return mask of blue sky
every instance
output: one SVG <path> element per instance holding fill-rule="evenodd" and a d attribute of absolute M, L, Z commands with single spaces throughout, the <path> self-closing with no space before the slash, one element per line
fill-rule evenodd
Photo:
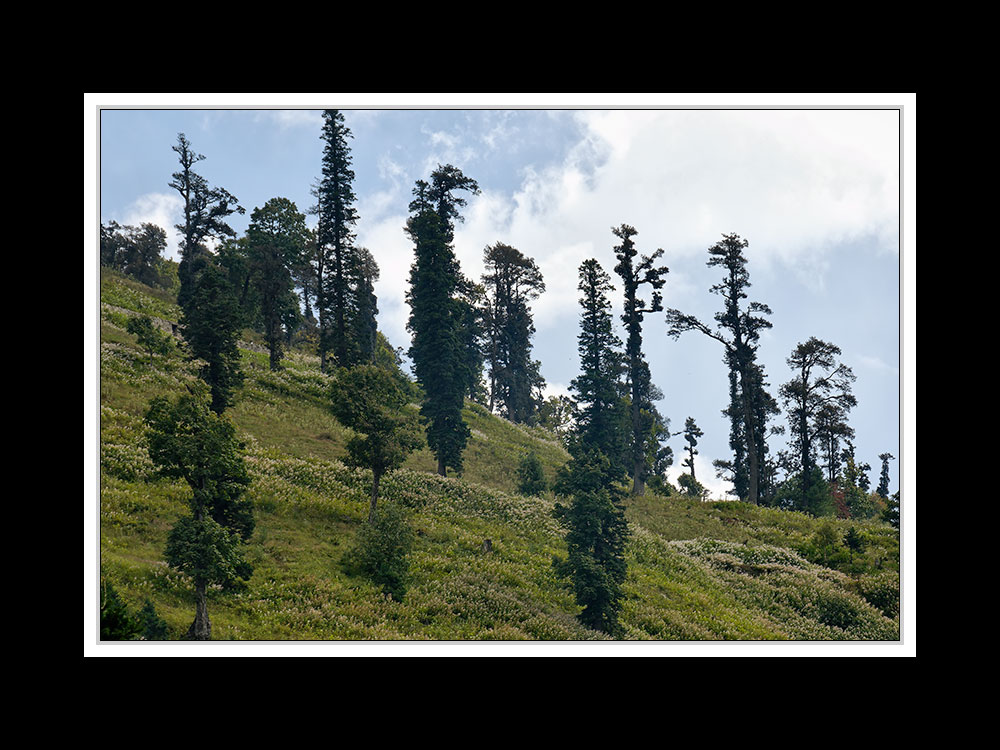
<path fill-rule="evenodd" d="M 320 106 L 340 106 L 350 129 L 358 213 L 357 241 L 373 253 L 383 272 L 378 287 L 381 328 L 394 345 L 407 347 L 405 291 L 412 250 L 403 229 L 413 185 L 440 163 L 452 163 L 479 182 L 483 194 L 470 199 L 454 241 L 465 274 L 479 278 L 483 248 L 502 240 L 538 261 L 548 288 L 535 305 L 535 355 L 552 392 L 564 392 L 579 370 L 576 346 L 579 312 L 576 271 L 582 260 L 595 256 L 613 277 L 613 225 L 632 224 L 641 254 L 663 248 L 667 274 L 663 303 L 711 321 L 720 300 L 707 290 L 720 279 L 717 270 L 706 267 L 707 248 L 729 232 L 747 238 L 752 299 L 768 304 L 775 313 L 759 349 L 773 393 L 792 376 L 785 361 L 796 344 L 815 336 L 838 345 L 857 378 L 853 389 L 859 403 L 851 416 L 858 456 L 872 465 L 872 481 L 877 482 L 879 454 L 888 451 L 898 458 L 890 464 L 892 491 L 900 487 L 901 271 L 915 265 L 912 229 L 901 249 L 901 217 L 900 142 L 902 96 L 857 96 L 817 101 L 791 97 L 658 99 L 535 97 L 496 103 L 487 97 L 378 98 L 374 95 L 348 95 L 341 101 L 306 97 L 176 96 L 167 101 L 123 95 L 92 95 L 91 106 L 127 107 L 89 112 L 94 138 L 84 143 L 93 160 L 85 190 L 100 186 L 85 208 L 85 242 L 94 264 L 97 220 L 133 224 L 152 220 L 173 234 L 180 217 L 179 197 L 166 186 L 178 164 L 172 148 L 180 131 L 205 158 L 196 168 L 211 184 L 231 191 L 248 212 L 232 222 L 242 232 L 253 209 L 273 197 L 287 197 L 306 213 L 321 169 Z M 710 468 L 712 459 L 730 457 L 724 417 L 728 386 L 720 344 L 692 331 L 676 341 L 667 337 L 662 314 L 646 317 L 644 340 L 653 380 L 665 394 L 658 406 L 677 432 L 691 415 L 703 430 L 696 475 L 718 497 L 726 490 Z M 674 476 L 679 473 L 683 439 L 676 436 Z M 488 109 L 440 109 L 483 105 Z"/>

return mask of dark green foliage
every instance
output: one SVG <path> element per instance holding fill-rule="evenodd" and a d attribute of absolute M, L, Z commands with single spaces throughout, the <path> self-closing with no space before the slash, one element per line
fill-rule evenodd
<path fill-rule="evenodd" d="M 379 280 L 380 270 L 371 252 L 366 248 L 358 248 L 356 252 L 355 287 L 353 291 L 351 315 L 352 335 L 357 353 L 357 362 L 362 363 L 375 363 L 378 343 L 377 324 L 378 306 L 374 288 L 375 282 Z"/>
<path fill-rule="evenodd" d="M 835 515 L 834 503 L 829 484 L 825 480 L 820 469 L 814 466 L 811 470 L 806 482 L 802 481 L 801 474 L 795 474 L 786 479 L 776 490 L 773 502 L 774 506 L 782 509 L 799 511 L 818 517 Z"/>
<path fill-rule="evenodd" d="M 375 519 L 358 529 L 355 547 L 345 555 L 344 564 L 349 573 L 363 575 L 381 587 L 397 601 L 402 601 L 407 589 L 409 566 L 409 555 L 415 538 L 402 510 L 392 504 L 384 504 Z"/>
<path fill-rule="evenodd" d="M 683 494 L 701 499 L 707 494 L 706 488 L 698 482 L 692 474 L 685 473 L 678 476 L 677 480 L 680 490 Z"/>
<path fill-rule="evenodd" d="M 155 326 L 149 316 L 134 316 L 129 319 L 126 330 L 131 334 L 136 336 L 140 346 L 148 351 L 151 365 L 154 353 L 164 356 L 170 353 L 172 346 L 172 337 Z"/>
<path fill-rule="evenodd" d="M 630 469 L 627 445 L 627 436 L 629 415 L 622 384 L 625 368 L 620 340 L 614 332 L 612 324 L 611 304 L 606 295 L 615 288 L 596 259 L 589 259 L 580 264 L 578 288 L 583 295 L 579 300 L 582 308 L 578 348 L 582 372 L 569 385 L 575 395 L 578 407 L 570 443 L 570 452 L 596 450 L 607 458 L 612 474 L 624 476 Z"/>
<path fill-rule="evenodd" d="M 741 302 L 746 296 L 750 284 L 745 251 L 749 242 L 734 234 L 723 236 L 723 240 L 709 248 L 708 267 L 721 266 L 727 274 L 723 281 L 711 287 L 711 291 L 723 297 L 723 309 L 715 315 L 716 325 L 714 329 L 692 316 L 675 309 L 666 310 L 669 336 L 676 338 L 685 331 L 696 330 L 722 343 L 725 348 L 724 360 L 729 370 L 730 404 L 722 413 L 730 419 L 730 445 L 734 453 L 734 460 L 718 465 L 729 473 L 737 496 L 757 505 L 771 490 L 771 472 L 767 463 L 766 424 L 768 419 L 778 412 L 777 404 L 767 392 L 763 368 L 756 361 L 760 332 L 772 326 L 764 316 L 771 314 L 770 307 L 754 301 L 744 307 Z"/>
<path fill-rule="evenodd" d="M 149 286 L 166 288 L 170 286 L 170 273 L 162 255 L 166 248 L 166 232 L 160 227 L 150 223 L 143 223 L 138 228 L 131 226 L 121 226 L 115 220 L 106 225 L 102 224 L 100 230 L 100 258 L 102 264 L 115 269 Z"/>
<path fill-rule="evenodd" d="M 547 483 L 545 479 L 541 462 L 533 450 L 524 455 L 518 466 L 518 491 L 522 494 L 536 496 L 544 492 L 547 488 Z"/>
<path fill-rule="evenodd" d="M 852 561 L 854 553 L 863 551 L 866 545 L 864 539 L 854 526 L 851 526 L 848 530 L 844 537 L 844 545 L 850 550 Z"/>
<path fill-rule="evenodd" d="M 575 403 L 570 397 L 563 395 L 552 395 L 540 404 L 536 416 L 536 424 L 551 431 L 561 438 L 565 438 L 573 423 L 576 407 Z"/>
<path fill-rule="evenodd" d="M 688 468 L 693 481 L 696 477 L 694 457 L 698 452 L 695 448 L 698 443 L 698 438 L 704 435 L 703 431 L 698 427 L 695 421 L 692 417 L 687 417 L 685 424 L 685 428 L 683 432 L 684 438 L 688 445 L 686 449 L 688 453 L 688 457 L 682 461 L 682 466 Z"/>
<path fill-rule="evenodd" d="M 269 351 L 270 369 L 279 370 L 282 356 L 282 342 L 285 337 L 286 322 L 295 320 L 298 315 L 298 300 L 294 292 L 292 269 L 300 264 L 308 236 L 304 217 L 293 202 L 285 198 L 274 198 L 253 211 L 247 234 L 247 282 L 255 291 L 262 326 Z"/>
<path fill-rule="evenodd" d="M 384 473 L 395 469 L 402 465 L 408 455 L 423 444 L 416 413 L 408 407 L 409 391 L 401 386 L 393 372 L 374 365 L 359 365 L 352 368 L 339 370 L 332 392 L 331 409 L 337 420 L 355 432 L 347 444 L 348 464 L 369 469 L 374 473 L 369 514 L 369 524 L 375 521 L 379 482 Z"/>
<path fill-rule="evenodd" d="M 324 142 L 321 179 L 313 192 L 318 201 L 311 211 L 319 217 L 315 240 L 308 244 L 307 261 L 298 271 L 307 301 L 314 300 L 318 329 L 318 346 L 323 372 L 327 369 L 328 356 L 332 355 L 338 368 L 373 361 L 377 307 L 374 284 L 380 273 L 371 251 L 354 246 L 354 227 L 358 219 L 353 188 L 355 174 L 351 168 L 352 158 L 348 142 L 353 136 L 339 110 L 325 110 L 321 138 Z"/>
<path fill-rule="evenodd" d="M 102 579 L 100 586 L 100 640 L 129 641 L 134 640 L 157 641 L 168 640 L 168 630 L 166 622 L 159 617 L 151 601 L 146 599 L 144 605 L 138 613 L 133 613 L 121 598 L 111 583 Z"/>
<path fill-rule="evenodd" d="M 560 496 L 573 498 L 569 505 L 556 504 L 554 514 L 566 531 L 567 559 L 553 561 L 556 574 L 571 579 L 575 592 L 577 604 L 584 608 L 578 618 L 587 626 L 615 636 L 621 631 L 618 619 L 624 594 L 622 588 L 627 571 L 624 553 L 628 534 L 628 526 L 623 507 L 624 491 L 621 484 L 611 480 L 611 467 L 606 457 L 595 451 L 578 454 L 560 470 L 555 489 Z"/>
<path fill-rule="evenodd" d="M 142 634 L 142 625 L 138 618 L 133 615 L 110 583 L 102 580 L 100 586 L 100 640 L 136 640 Z"/>
<path fill-rule="evenodd" d="M 226 222 L 227 218 L 234 213 L 246 213 L 235 197 L 223 188 L 211 188 L 204 177 L 193 171 L 193 165 L 204 159 L 203 155 L 195 153 L 184 134 L 180 132 L 177 145 L 171 147 L 178 155 L 181 169 L 173 174 L 168 186 L 177 191 L 184 202 L 184 222 L 175 226 L 183 235 L 180 243 L 181 259 L 178 269 L 179 282 L 178 303 L 183 311 L 190 312 L 198 303 L 193 297 L 199 275 L 211 253 L 206 245 L 207 240 L 235 237 L 236 233 Z"/>
<path fill-rule="evenodd" d="M 632 494 L 641 495 L 651 468 L 651 458 L 658 452 L 658 446 L 651 441 L 668 430 L 668 422 L 659 415 L 653 402 L 663 396 L 652 383 L 648 365 L 642 351 L 642 320 L 645 315 L 663 310 L 661 289 L 665 283 L 664 275 L 668 273 L 667 266 L 657 266 L 656 262 L 664 253 L 660 248 L 650 256 L 643 256 L 636 262 L 637 251 L 631 238 L 638 233 L 633 227 L 624 224 L 611 230 L 622 242 L 613 249 L 618 260 L 615 271 L 622 278 L 624 297 L 623 320 L 627 333 L 625 348 L 625 362 L 629 388 L 628 393 L 631 433 L 629 443 L 630 470 L 633 482 Z M 638 296 L 642 286 L 649 286 L 652 292 L 651 299 L 647 302 Z"/>
<path fill-rule="evenodd" d="M 836 361 L 841 352 L 835 345 L 812 337 L 806 342 L 798 345 L 786 362 L 796 375 L 792 380 L 781 386 L 780 393 L 786 406 L 795 461 L 800 477 L 805 477 L 799 488 L 802 495 L 800 505 L 807 506 L 813 502 L 807 498 L 814 492 L 813 482 L 823 482 L 822 472 L 814 471 L 817 467 L 815 444 L 822 427 L 819 417 L 826 409 L 833 408 L 844 414 L 858 402 L 851 393 L 851 383 L 856 379 L 851 369 Z"/>
<path fill-rule="evenodd" d="M 486 360 L 489 369 L 490 409 L 498 409 L 502 415 L 513 422 L 526 423 L 534 421 L 539 401 L 534 395 L 544 385 L 539 373 L 539 364 L 531 359 L 531 338 L 535 330 L 529 306 L 530 301 L 537 298 L 545 289 L 544 281 L 536 263 L 511 246 L 500 243 L 484 249 L 484 265 L 486 270 L 482 278 L 486 293 L 485 297 Z"/>
<path fill-rule="evenodd" d="M 897 491 L 887 499 L 887 507 L 882 515 L 882 519 L 898 530 L 900 527 L 900 492 Z"/>
<path fill-rule="evenodd" d="M 210 258 L 205 258 L 201 269 L 192 283 L 187 309 L 182 312 L 180 326 L 191 356 L 204 362 L 199 374 L 211 390 L 212 410 L 220 415 L 232 402 L 236 391 L 244 381 L 238 344 L 244 321 L 239 299 L 227 273 Z"/>
<path fill-rule="evenodd" d="M 139 617 L 142 627 L 142 640 L 149 641 L 163 641 L 168 640 L 168 630 L 167 623 L 158 615 L 152 602 L 146 598 L 143 608 L 139 611 Z"/>
<path fill-rule="evenodd" d="M 889 498 L 889 461 L 895 458 L 889 453 L 885 453 L 878 455 L 881 462 L 880 480 L 877 490 L 877 494 L 883 498 Z"/>
<path fill-rule="evenodd" d="M 201 393 L 183 394 L 175 402 L 161 396 L 152 400 L 146 416 L 148 452 L 154 465 L 162 476 L 185 480 L 192 493 L 189 499 L 191 515 L 181 518 L 169 532 L 165 556 L 171 566 L 194 578 L 197 600 L 196 617 L 188 633 L 188 638 L 208 640 L 212 635 L 207 611 L 206 592 L 208 585 L 217 584 L 229 589 L 237 587 L 252 575 L 252 567 L 242 557 L 243 544 L 253 532 L 255 524 L 251 503 L 242 496 L 251 481 L 243 459 L 243 443 L 237 439 L 232 422 L 212 412 Z"/>
<path fill-rule="evenodd" d="M 451 243 L 453 233 L 450 218 L 459 218 L 456 206 L 464 205 L 464 201 L 450 194 L 455 189 L 478 191 L 477 184 L 449 165 L 433 172 L 431 184 L 418 180 L 410 207 L 413 213 L 407 223 L 406 231 L 414 242 L 415 260 L 411 268 L 407 299 L 411 310 L 407 326 L 412 335 L 410 353 L 416 378 L 425 395 L 420 413 L 426 425 L 427 443 L 438 460 L 438 473 L 445 476 L 448 466 L 461 473 L 463 452 L 471 432 L 461 416 L 470 379 L 467 341 L 463 336 L 462 326 L 466 319 L 467 308 L 459 297 L 463 280 Z"/>

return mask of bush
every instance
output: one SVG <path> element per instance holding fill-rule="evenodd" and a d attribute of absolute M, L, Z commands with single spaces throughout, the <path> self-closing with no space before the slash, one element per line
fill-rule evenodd
<path fill-rule="evenodd" d="M 520 494 L 534 496 L 539 495 L 547 489 L 547 484 L 544 476 L 542 464 L 533 450 L 521 459 L 518 469 L 518 490 Z"/>
<path fill-rule="evenodd" d="M 402 511 L 394 505 L 386 503 L 379 510 L 373 523 L 366 523 L 358 530 L 356 546 L 345 557 L 345 565 L 349 574 L 360 574 L 367 577 L 398 601 L 402 601 L 407 588 L 409 567 L 409 553 L 412 547 L 414 535 Z"/>

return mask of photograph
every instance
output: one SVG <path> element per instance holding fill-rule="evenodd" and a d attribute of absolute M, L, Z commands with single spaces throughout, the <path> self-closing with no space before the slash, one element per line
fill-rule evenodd
<path fill-rule="evenodd" d="M 131 656 L 915 656 L 915 94 L 86 94 L 84 103 L 85 211 L 84 656 Z"/>

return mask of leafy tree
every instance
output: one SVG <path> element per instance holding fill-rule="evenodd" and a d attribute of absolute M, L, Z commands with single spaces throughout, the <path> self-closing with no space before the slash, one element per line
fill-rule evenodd
<path fill-rule="evenodd" d="M 682 461 L 682 466 L 688 468 L 692 479 L 696 479 L 694 456 L 699 453 L 695 448 L 698 443 L 698 438 L 704 435 L 703 431 L 698 427 L 695 421 L 692 417 L 688 417 L 685 422 L 684 438 L 688 445 L 686 449 L 688 457 Z"/>
<path fill-rule="evenodd" d="M 152 366 L 153 354 L 164 356 L 170 353 L 172 344 L 172 337 L 155 326 L 149 316 L 142 315 L 130 317 L 126 327 L 127 332 L 136 336 L 139 345 L 149 353 L 149 362 Z"/>
<path fill-rule="evenodd" d="M 878 486 L 877 493 L 881 498 L 889 498 L 889 461 L 895 458 L 889 452 L 878 455 L 881 462 L 880 482 Z"/>
<path fill-rule="evenodd" d="M 412 548 L 414 535 L 401 510 L 392 504 L 386 504 L 375 518 L 358 530 L 356 546 L 347 553 L 344 562 L 349 571 L 361 573 L 380 586 L 397 601 L 401 601 L 406 593 L 409 567 L 409 554 Z"/>
<path fill-rule="evenodd" d="M 566 530 L 567 558 L 553 560 L 557 575 L 571 579 L 574 587 L 576 601 L 583 609 L 578 618 L 587 626 L 615 636 L 621 631 L 618 619 L 624 594 L 623 587 L 627 571 L 625 552 L 628 534 L 628 525 L 623 508 L 624 491 L 620 483 L 608 480 L 614 473 L 606 457 L 596 450 L 580 452 L 560 469 L 555 490 L 558 495 L 572 498 L 569 506 L 557 502 L 553 514 Z"/>
<path fill-rule="evenodd" d="M 532 420 L 537 409 L 533 392 L 540 378 L 537 363 L 531 359 L 531 337 L 535 331 L 528 302 L 537 298 L 545 289 L 543 278 L 536 263 L 511 246 L 499 242 L 484 249 L 484 272 L 482 279 L 486 292 L 486 359 L 489 369 L 489 404 L 491 411 L 498 406 L 502 415 L 514 422 L 525 423 Z"/>
<path fill-rule="evenodd" d="M 707 495 L 707 489 L 697 481 L 693 474 L 688 473 L 684 473 L 678 476 L 677 482 L 683 494 L 701 499 Z"/>
<path fill-rule="evenodd" d="M 645 315 L 663 310 L 661 289 L 665 283 L 664 275 L 669 272 L 667 267 L 654 265 L 664 252 L 660 248 L 650 256 L 643 256 L 636 262 L 637 251 L 631 238 L 638 233 L 633 227 L 624 224 L 611 230 L 622 242 L 613 249 L 618 260 L 615 271 L 622 279 L 624 295 L 624 311 L 622 317 L 627 333 L 625 348 L 625 361 L 629 387 L 631 427 L 630 453 L 633 496 L 643 494 L 645 479 L 649 472 L 650 436 L 657 433 L 651 427 L 656 421 L 667 424 L 657 412 L 653 402 L 659 394 L 652 384 L 648 365 L 642 353 L 642 320 Z M 637 296 L 642 286 L 648 286 L 652 292 L 650 303 Z"/>
<path fill-rule="evenodd" d="M 456 208 L 465 204 L 465 200 L 453 194 L 457 189 L 478 192 L 478 185 L 451 165 L 438 168 L 432 175 L 430 183 L 417 180 L 406 229 L 414 244 L 415 260 L 411 268 L 407 300 L 411 310 L 407 326 L 412 335 L 410 354 L 417 381 L 426 394 L 420 412 L 426 425 L 428 445 L 438 459 L 438 473 L 444 477 L 449 466 L 461 472 L 462 456 L 470 432 L 462 416 L 464 398 L 469 382 L 467 342 L 463 339 L 461 330 L 466 310 L 458 299 L 463 279 L 452 245 L 453 231 L 451 219 L 461 219 Z"/>
<path fill-rule="evenodd" d="M 551 431 L 561 438 L 565 438 L 573 425 L 576 409 L 576 405 L 572 398 L 565 395 L 552 395 L 540 404 L 536 418 L 536 424 Z"/>
<path fill-rule="evenodd" d="M 580 265 L 578 288 L 582 295 L 579 301 L 582 308 L 578 345 L 581 373 L 570 383 L 570 390 L 575 394 L 578 407 L 570 448 L 577 444 L 579 451 L 595 450 L 604 455 L 613 474 L 624 476 L 630 469 L 626 444 L 629 417 L 623 391 L 624 360 L 621 348 L 622 344 L 613 329 L 610 303 L 607 294 L 614 289 L 609 276 L 595 259 L 588 259 Z"/>
<path fill-rule="evenodd" d="M 409 396 L 391 372 L 375 365 L 359 365 L 339 370 L 332 392 L 331 408 L 336 419 L 356 433 L 347 443 L 348 464 L 371 469 L 373 476 L 368 523 L 375 523 L 379 484 L 382 475 L 402 465 L 409 453 L 421 446 L 422 441 L 416 416 L 408 408 Z"/>
<path fill-rule="evenodd" d="M 101 224 L 100 247 L 101 263 L 117 270 L 149 286 L 165 286 L 166 276 L 162 254 L 166 248 L 166 232 L 160 227 L 150 223 L 142 223 L 139 228 L 131 226 L 122 226 L 112 220 L 108 225 Z"/>
<path fill-rule="evenodd" d="M 771 327 L 771 323 L 762 316 L 771 314 L 770 307 L 754 301 L 744 307 L 741 302 L 746 296 L 750 284 L 745 251 L 749 243 L 737 235 L 723 235 L 723 240 L 709 248 L 708 267 L 721 266 L 726 274 L 723 281 L 711 287 L 711 291 L 723 297 L 723 309 L 715 315 L 716 327 L 712 328 L 695 317 L 674 309 L 667 309 L 668 335 L 676 339 L 685 331 L 695 330 L 721 343 L 725 350 L 724 359 L 729 369 L 730 403 L 724 414 L 730 418 L 730 445 L 734 452 L 734 460 L 729 465 L 737 495 L 754 504 L 760 504 L 766 449 L 766 418 L 777 411 L 777 405 L 767 393 L 763 368 L 755 361 L 761 331 Z"/>
<path fill-rule="evenodd" d="M 178 270 L 180 285 L 178 304 L 185 313 L 190 312 L 197 278 L 211 254 L 206 243 L 210 240 L 236 236 L 236 232 L 225 222 L 232 213 L 245 214 L 245 209 L 240 206 L 236 198 L 223 188 L 212 188 L 206 179 L 193 170 L 194 165 L 206 157 L 193 151 L 185 135 L 180 132 L 177 145 L 171 148 L 177 153 L 181 167 L 179 171 L 174 173 L 168 186 L 177 191 L 184 202 L 184 222 L 175 226 L 183 235 L 180 243 L 181 259 Z"/>
<path fill-rule="evenodd" d="M 842 350 L 832 344 L 812 337 L 807 342 L 799 344 L 786 361 L 795 374 L 793 379 L 781 386 L 780 393 L 785 403 L 797 466 L 803 481 L 800 487 L 803 505 L 807 505 L 807 497 L 811 490 L 810 483 L 817 480 L 817 473 L 812 470 L 817 467 L 815 444 L 820 428 L 817 418 L 825 407 L 833 406 L 845 413 L 857 403 L 851 392 L 851 385 L 856 378 L 850 368 L 836 361 Z M 822 472 L 818 472 L 818 481 L 823 482 Z"/>
<path fill-rule="evenodd" d="M 168 564 L 193 578 L 196 595 L 196 615 L 187 635 L 188 639 L 207 640 L 211 638 L 211 626 L 207 606 L 207 587 L 215 583 L 229 589 L 237 586 L 252 575 L 252 567 L 242 556 L 243 543 L 252 535 L 255 525 L 251 502 L 242 496 L 251 481 L 243 459 L 244 444 L 236 437 L 234 424 L 210 410 L 203 395 L 196 391 L 181 396 L 174 401 L 161 396 L 153 399 L 145 417 L 149 455 L 160 476 L 185 480 L 192 493 L 189 499 L 190 515 L 182 517 L 169 532 L 165 554 Z"/>
<path fill-rule="evenodd" d="M 539 495 L 547 489 L 547 483 L 545 479 L 542 464 L 534 451 L 530 451 L 521 458 L 518 468 L 518 490 L 521 494 L 533 496 Z"/>
<path fill-rule="evenodd" d="M 292 271 L 300 262 L 307 240 L 305 217 L 291 200 L 279 197 L 270 199 L 261 207 L 253 211 L 247 233 L 248 280 L 255 288 L 269 354 L 269 364 L 272 371 L 280 369 L 285 322 L 292 311 L 294 317 L 298 312 Z"/>

